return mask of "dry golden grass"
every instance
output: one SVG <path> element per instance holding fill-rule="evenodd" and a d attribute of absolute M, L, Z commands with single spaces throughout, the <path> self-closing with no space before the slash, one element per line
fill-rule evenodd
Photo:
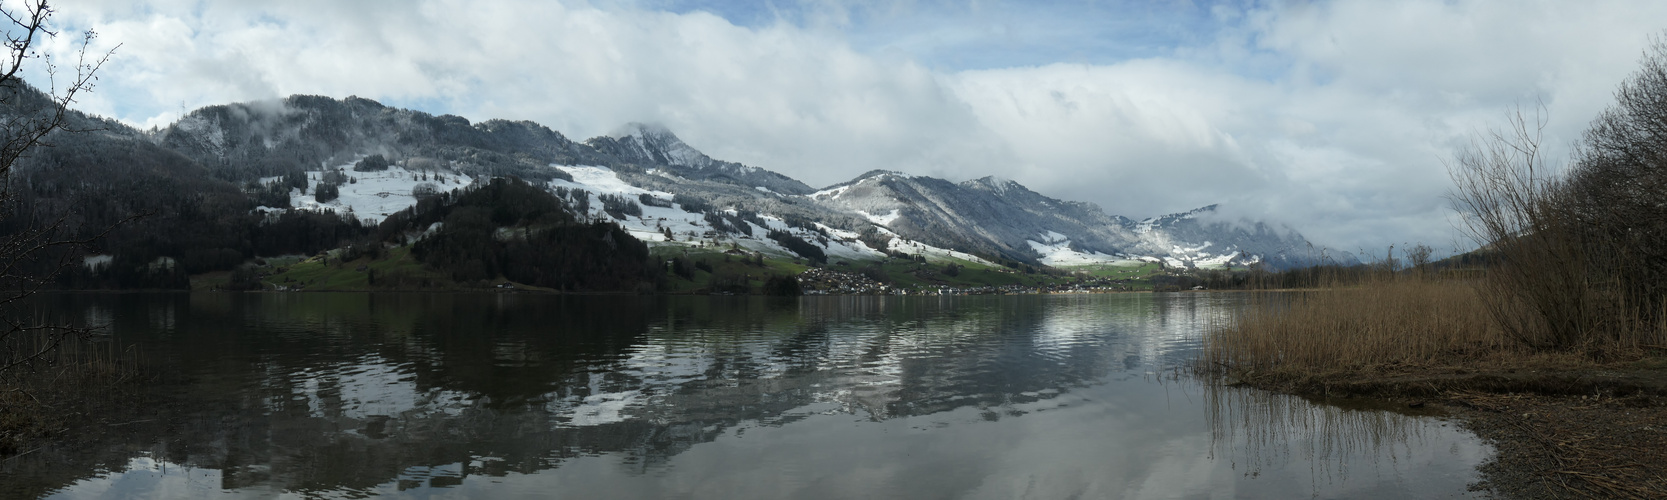
<path fill-rule="evenodd" d="M 1377 282 L 1358 287 L 1297 292 L 1258 294 L 1242 311 L 1207 335 L 1203 361 L 1211 367 L 1241 371 L 1298 371 L 1310 373 L 1359 370 L 1378 365 L 1422 365 L 1509 354 L 1517 348 L 1497 326 L 1475 289 L 1464 282 L 1405 279 Z"/>
<path fill-rule="evenodd" d="M 1207 333 L 1201 366 L 1208 371 L 1266 375 L 1309 375 L 1378 373 L 1440 367 L 1464 369 L 1582 369 L 1619 362 L 1632 362 L 1662 350 L 1667 324 L 1648 324 L 1617 315 L 1604 335 L 1593 335 L 1574 348 L 1550 349 L 1524 340 L 1501 326 L 1499 305 L 1485 300 L 1493 289 L 1481 281 L 1402 278 L 1376 279 L 1354 287 L 1257 294 L 1245 307 Z"/>

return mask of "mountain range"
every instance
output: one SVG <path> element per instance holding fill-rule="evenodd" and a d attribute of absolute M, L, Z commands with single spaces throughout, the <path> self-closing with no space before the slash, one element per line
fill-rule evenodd
<path fill-rule="evenodd" d="M 572 198 L 583 195 L 591 217 L 612 219 L 651 245 L 694 244 L 723 240 L 758 251 L 805 256 L 782 239 L 781 234 L 816 243 L 827 258 L 860 259 L 899 253 L 991 262 L 1019 262 L 1060 267 L 1158 262 L 1177 267 L 1240 267 L 1260 263 L 1275 270 L 1316 263 L 1312 245 L 1292 228 L 1227 217 L 1215 206 L 1142 220 L 1109 214 L 1095 204 L 1050 198 L 1011 180 L 988 177 L 958 182 L 877 169 L 821 190 L 764 168 L 715 159 L 688 145 L 663 126 L 631 123 L 611 134 L 579 142 L 531 121 L 486 120 L 475 124 L 464 118 L 385 106 L 373 100 L 296 95 L 285 99 L 203 107 L 164 128 L 138 130 L 108 119 L 73 113 L 71 127 L 100 132 L 56 135 L 54 152 L 30 159 L 20 171 L 38 189 L 31 196 L 64 204 L 78 203 L 61 190 L 88 190 L 66 174 L 47 174 L 47 166 L 96 165 L 112 178 L 137 176 L 203 196 L 232 197 L 237 190 L 258 200 L 253 210 L 271 219 L 277 211 L 345 212 L 371 224 L 417 202 L 416 185 L 446 179 L 436 187 L 444 191 L 496 177 L 515 177 Z M 336 170 L 341 197 L 324 202 L 307 195 Z M 157 209 L 181 217 L 212 208 L 161 205 Z M 354 171 L 374 154 L 388 165 L 375 171 Z M 167 258 L 169 250 L 153 250 L 147 258 Z M 1339 263 L 1352 264 L 1352 256 L 1338 253 Z M 235 211 L 239 205 L 228 201 L 218 206 Z"/>

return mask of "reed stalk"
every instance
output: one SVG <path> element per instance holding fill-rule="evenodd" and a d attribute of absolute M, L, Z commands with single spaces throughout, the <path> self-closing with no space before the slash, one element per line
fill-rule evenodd
<path fill-rule="evenodd" d="M 1516 346 L 1498 328 L 1474 286 L 1458 281 L 1405 279 L 1373 282 L 1359 287 L 1323 289 L 1305 292 L 1260 293 L 1224 324 L 1208 331 L 1203 356 L 1206 365 L 1238 371 L 1285 371 L 1322 372 L 1359 370 L 1381 365 L 1415 365 L 1449 361 L 1455 358 L 1482 356 L 1512 350 Z"/>

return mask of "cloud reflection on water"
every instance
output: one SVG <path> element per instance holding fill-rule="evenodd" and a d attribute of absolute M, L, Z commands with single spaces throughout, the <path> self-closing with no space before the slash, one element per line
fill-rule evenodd
<path fill-rule="evenodd" d="M 314 497 L 377 495 L 541 496 L 550 495 L 840 498 L 855 496 L 1055 497 L 1077 495 L 1143 498 L 1238 493 L 1367 496 L 1414 492 L 1460 492 L 1484 450 L 1470 437 L 1428 419 L 1338 410 L 1259 392 L 1209 387 L 1181 375 L 1202 330 L 1237 300 L 1218 294 L 947 298 L 825 297 L 782 302 L 755 298 L 305 294 L 267 295 L 61 297 L 54 308 L 104 307 L 119 338 L 135 342 L 175 373 L 165 392 L 180 400 L 160 410 L 166 425 L 138 425 L 102 437 L 103 446 L 43 453 L 0 468 L 0 477 L 29 477 L 48 488 L 65 497 L 138 496 L 268 496 L 279 491 Z M 62 464 L 107 464 L 51 473 Z M 171 320 L 165 331 L 153 321 L 164 309 Z M 1433 472 L 1452 477 L 1431 481 L 1408 479 Z M 163 468 L 204 474 L 157 474 Z"/>

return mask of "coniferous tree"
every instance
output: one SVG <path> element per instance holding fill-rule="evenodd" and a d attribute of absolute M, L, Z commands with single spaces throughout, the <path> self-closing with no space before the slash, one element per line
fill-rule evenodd
<path fill-rule="evenodd" d="M 335 200 L 339 198 L 339 187 L 335 184 L 320 183 L 315 189 L 315 199 L 320 203 L 327 203 Z"/>

